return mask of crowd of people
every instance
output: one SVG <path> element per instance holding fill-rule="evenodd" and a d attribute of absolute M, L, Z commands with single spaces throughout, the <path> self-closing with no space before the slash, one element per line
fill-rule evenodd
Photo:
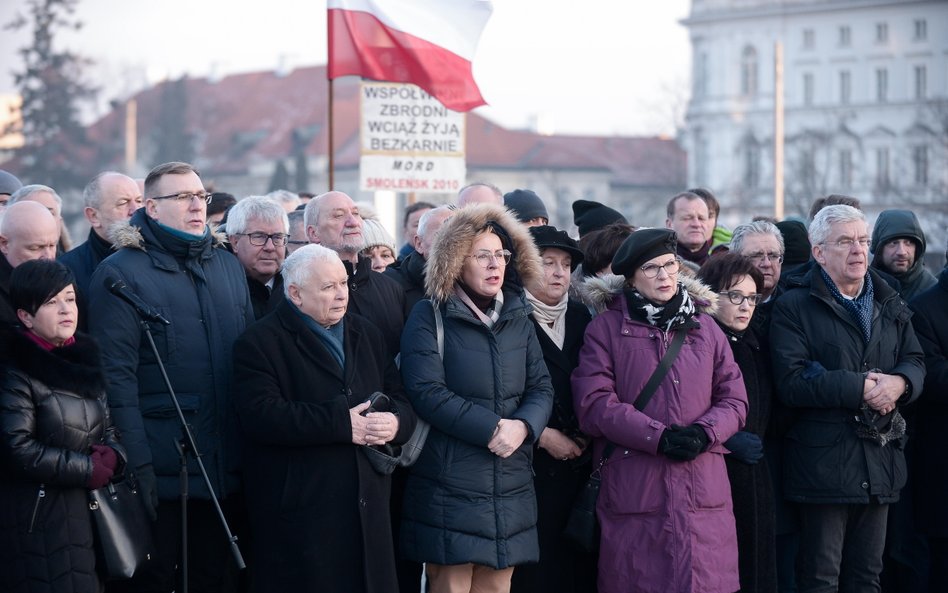
<path fill-rule="evenodd" d="M 96 175 L 82 193 L 90 235 L 73 249 L 61 217 L 62 201 L 54 189 L 0 175 L 0 590 L 12 592 L 162 592 L 182 590 L 185 540 L 188 590 L 199 592 L 551 592 L 810 593 L 835 591 L 948 592 L 948 483 L 940 436 L 948 410 L 948 266 L 936 277 L 924 266 L 927 242 L 917 217 L 909 210 L 884 210 L 870 227 L 856 197 L 818 196 L 806 221 L 758 216 L 729 230 L 719 224 L 720 205 L 711 191 L 697 187 L 669 198 L 664 228 L 636 227 L 614 208 L 585 199 L 571 205 L 579 240 L 550 225 L 545 203 L 535 191 L 475 183 L 461 189 L 454 204 L 413 203 L 406 210 L 400 247 L 368 205 L 335 190 L 317 196 L 281 191 L 241 198 L 208 190 L 194 166 L 173 161 L 155 167 L 141 183 L 115 171 Z M 105 581 L 98 569 L 87 492 L 122 478 L 134 480 L 153 524 L 154 554 L 129 580 Z M 595 509 L 601 533 L 595 550 L 580 548 L 563 535 L 572 509 L 592 474 L 602 481 Z M 182 429 L 164 377 L 168 378 L 193 436 L 208 479 L 181 444 Z M 215 505 L 215 495 L 248 563 L 239 571 Z M 413 465 L 400 464 L 403 447 L 427 429 L 427 440 Z"/>

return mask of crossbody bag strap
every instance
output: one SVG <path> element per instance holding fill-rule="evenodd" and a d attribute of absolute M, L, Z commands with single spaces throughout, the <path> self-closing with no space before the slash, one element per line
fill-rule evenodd
<path fill-rule="evenodd" d="M 687 332 L 685 328 L 681 328 L 676 332 L 668 349 L 657 367 L 633 404 L 636 409 L 641 411 L 647 406 L 659 385 L 670 369 L 682 346 Z M 604 450 L 602 460 L 599 465 L 600 469 L 606 460 L 611 455 L 615 448 L 615 443 L 609 442 Z"/>
<path fill-rule="evenodd" d="M 437 341 L 439 354 L 442 360 L 444 359 L 444 330 L 443 321 L 439 306 L 434 300 L 430 300 L 434 314 Z"/>

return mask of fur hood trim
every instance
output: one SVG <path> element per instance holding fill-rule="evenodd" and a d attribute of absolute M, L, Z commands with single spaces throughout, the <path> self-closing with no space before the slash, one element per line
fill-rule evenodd
<path fill-rule="evenodd" d="M 475 238 L 489 222 L 493 221 L 503 228 L 511 238 L 516 255 L 512 262 L 523 283 L 527 287 L 542 278 L 543 274 L 539 253 L 526 227 L 508 210 L 502 206 L 493 204 L 473 204 L 460 210 L 445 221 L 438 234 L 425 267 L 425 292 L 428 297 L 439 303 L 446 301 L 461 273 L 465 257 L 469 253 Z"/>
<path fill-rule="evenodd" d="M 20 372 L 42 383 L 52 389 L 67 390 L 88 397 L 97 397 L 106 390 L 107 385 L 102 366 L 99 349 L 93 339 L 86 335 L 77 333 L 75 343 L 67 347 L 46 351 L 13 327 L 9 325 L 0 330 L 0 340 L 6 345 L 0 349 L 0 358 L 5 359 L 10 369 Z"/>
<path fill-rule="evenodd" d="M 578 291 L 584 303 L 592 308 L 598 313 L 605 311 L 618 295 L 622 294 L 626 281 L 626 277 L 612 274 L 608 274 L 601 277 L 591 277 L 578 286 Z M 709 287 L 693 277 L 680 275 L 679 282 L 691 296 L 698 312 L 713 315 L 718 311 L 718 296 Z"/>
<path fill-rule="evenodd" d="M 126 248 L 132 248 L 147 251 L 146 244 L 140 227 L 126 222 L 121 222 L 114 225 L 110 228 L 108 233 L 109 239 L 112 243 L 115 250 Z M 219 232 L 212 232 L 213 246 L 217 247 L 226 243 L 226 235 Z"/>

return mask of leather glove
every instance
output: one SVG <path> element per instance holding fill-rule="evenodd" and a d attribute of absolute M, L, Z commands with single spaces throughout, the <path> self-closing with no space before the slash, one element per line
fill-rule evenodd
<path fill-rule="evenodd" d="M 158 499 L 157 486 L 157 479 L 151 464 L 145 464 L 136 468 L 134 476 L 137 481 L 139 490 L 146 509 L 151 520 L 156 522 L 157 516 Z"/>
<path fill-rule="evenodd" d="M 730 450 L 730 457 L 736 460 L 749 465 L 757 464 L 763 456 L 763 445 L 759 436 L 753 433 L 745 431 L 739 431 L 724 443 L 725 447 Z"/>
<path fill-rule="evenodd" d="M 685 427 L 673 425 L 664 431 L 660 439 L 660 449 L 665 456 L 671 459 L 679 461 L 691 461 L 704 451 L 710 441 L 704 429 L 699 425 L 695 424 Z"/>
<path fill-rule="evenodd" d="M 98 450 L 94 449 L 90 457 L 92 464 L 92 473 L 86 484 L 89 489 L 96 489 L 101 488 L 108 484 L 114 474 L 113 470 L 107 463 L 103 461 L 103 454 Z M 113 454 L 113 465 L 114 463 L 114 452 Z"/>

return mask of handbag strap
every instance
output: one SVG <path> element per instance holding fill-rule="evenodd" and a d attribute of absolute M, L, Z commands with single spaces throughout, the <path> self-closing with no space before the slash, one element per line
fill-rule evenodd
<path fill-rule="evenodd" d="M 678 354 L 684 341 L 686 332 L 683 328 L 676 332 L 666 352 L 662 358 L 657 368 L 653 372 L 648 381 L 633 404 L 636 409 L 641 411 L 647 406 L 662 380 L 664 379 Z M 616 447 L 614 443 L 609 442 L 604 450 L 602 459 L 599 465 L 600 469 Z"/>
<path fill-rule="evenodd" d="M 434 313 L 437 341 L 439 354 L 442 360 L 444 359 L 444 330 L 443 321 L 439 306 L 437 304 L 434 300 L 430 300 Z"/>

